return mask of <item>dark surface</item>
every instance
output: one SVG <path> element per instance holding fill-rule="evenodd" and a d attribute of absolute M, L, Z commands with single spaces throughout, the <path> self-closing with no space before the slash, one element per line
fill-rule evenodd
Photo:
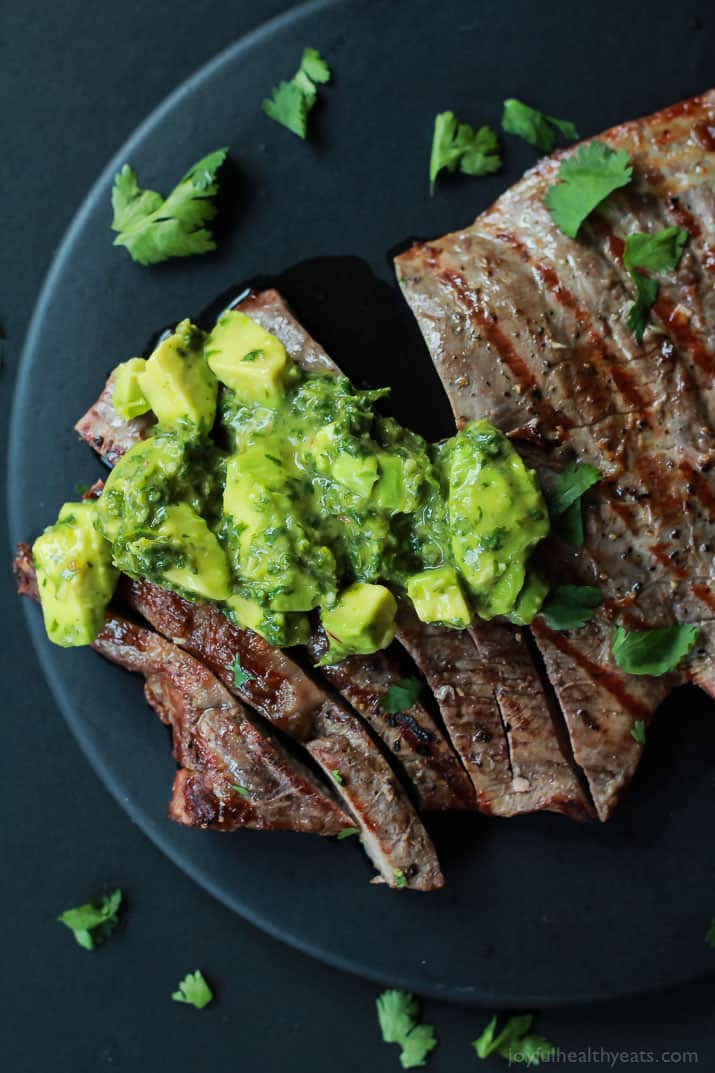
<path fill-rule="evenodd" d="M 377 988 L 322 967 L 271 941 L 220 907 L 163 859 L 106 795 L 71 741 L 38 673 L 6 575 L 7 592 L 4 878 L 5 910 L 3 1067 L 10 1070 L 189 1069 L 198 1064 L 307 1071 L 398 1068 L 396 1052 L 379 1044 L 371 1005 Z M 6 184 L 2 319 L 8 339 L 1 390 L 8 394 L 21 341 L 43 272 L 83 190 L 131 128 L 189 71 L 230 40 L 284 5 L 249 5 L 233 15 L 217 4 L 144 5 L 97 19 L 94 5 L 41 4 L 4 20 L 13 51 L 2 63 L 4 114 L 15 118 L 4 138 Z M 615 919 L 640 924 L 628 891 L 632 859 L 665 857 L 668 866 L 645 877 L 660 906 L 649 927 L 655 965 L 675 946 L 702 950 L 702 934 L 713 909 L 701 900 L 711 860 L 708 815 L 712 807 L 712 775 L 699 756 L 712 756 L 712 726 L 685 694 L 660 723 L 621 830 L 621 871 L 608 892 Z M 543 102 L 562 101 L 561 114 L 578 117 L 584 133 L 705 87 L 705 41 L 713 41 L 710 24 L 693 25 L 694 4 L 685 9 L 651 8 L 649 46 L 628 37 L 636 7 L 598 25 L 582 14 L 578 31 L 561 18 L 561 34 L 571 36 L 573 56 L 550 24 L 537 30 L 543 50 L 561 62 L 545 63 Z M 118 308 L 133 308 L 123 339 L 113 330 L 100 340 L 96 379 L 163 320 L 200 307 L 231 279 L 256 271 L 250 232 L 261 204 L 250 199 L 231 242 L 220 256 L 143 275 L 116 250 L 108 285 Z M 544 1015 L 540 1027 L 565 1049 L 697 1050 L 705 1069 L 715 1058 L 711 1027 L 714 990 L 711 982 L 662 997 Z M 373 257 L 373 269 L 389 277 L 380 252 L 412 231 L 434 232 L 467 220 L 490 195 L 489 189 L 457 182 L 434 203 L 425 199 L 411 220 L 408 204 L 359 167 L 364 147 L 358 138 L 355 181 L 365 190 L 357 209 L 347 195 L 337 221 L 338 249 L 312 242 L 309 219 L 296 222 L 291 244 L 307 255 L 356 253 Z M 83 953 L 52 919 L 59 910 L 116 881 L 128 891 L 129 911 L 119 937 L 95 956 Z M 530 82 L 513 85 L 521 66 L 511 25 L 523 22 L 525 9 L 515 4 L 496 22 L 485 4 L 480 25 L 494 37 L 490 70 L 475 68 L 473 101 L 498 101 L 505 92 L 529 94 Z M 425 1010 L 445 1041 L 430 1064 L 437 1071 L 475 1068 L 468 1046 L 491 1012 L 429 1002 Z M 32 507 L 40 524 L 94 467 L 67 437 L 57 439 L 62 475 L 48 471 L 47 490 L 36 485 Z M 477 114 L 470 98 L 449 88 L 449 63 L 420 75 L 435 103 L 427 111 L 400 107 L 401 121 L 416 124 L 422 146 L 433 109 L 451 106 L 473 120 L 498 116 Z M 198 964 L 217 985 L 218 1003 L 201 1014 L 167 1000 L 178 977 Z M 176 162 L 152 163 L 151 154 L 135 157 L 147 180 L 165 184 L 210 143 L 188 127 Z M 325 47 L 343 73 L 334 95 L 360 93 L 361 81 L 348 76 L 353 52 L 365 44 L 321 33 L 310 42 Z M 137 753 L 161 731 L 136 702 L 137 689 L 122 717 Z M 350 882 L 364 883 L 365 871 L 349 844 L 324 857 L 329 879 L 338 866 Z M 596 74 L 586 86 L 582 72 L 596 69 L 595 56 L 606 57 L 618 84 L 618 100 L 602 99 Z M 331 125 L 330 166 L 336 190 L 346 191 L 345 145 Z M 32 420 L 53 417 L 59 395 L 49 366 Z M 160 823 L 170 765 L 167 760 L 145 780 Z M 62 383 L 83 360 L 80 335 L 72 338 L 76 359 L 53 352 Z M 555 930 L 545 960 L 552 973 L 571 952 Z M 423 186 L 424 161 L 400 158 L 407 187 Z M 370 204 L 386 203 L 391 232 L 371 233 Z M 268 235 L 260 269 L 276 270 L 285 264 Z M 269 129 L 271 171 L 291 135 Z M 317 882 L 299 909 L 307 919 L 320 911 L 321 889 Z M 594 908 L 581 905 L 581 942 L 589 947 Z M 303 40 L 294 38 L 289 55 L 277 52 L 275 62 L 290 71 Z M 532 871 L 550 869 L 542 840 L 533 852 Z M 481 855 L 508 832 L 482 831 Z M 82 272 L 75 274 L 73 301 L 85 300 Z M 372 137 L 387 137 L 379 115 L 371 113 Z M 510 155 L 515 174 L 529 159 L 516 147 Z M 512 884 L 506 875 L 490 893 L 495 903 Z M 390 82 L 387 54 L 380 58 L 385 100 Z M 579 858 L 557 861 L 567 882 Z M 86 383 L 71 388 L 89 402 L 94 385 Z M 288 174 L 283 180 L 309 190 L 313 183 Z M 274 863 L 282 865 L 283 844 L 274 843 Z M 530 865 L 511 849 L 522 876 Z M 241 138 L 239 129 L 231 142 L 242 161 Z M 454 885 L 460 863 L 446 860 Z M 453 15 L 456 30 L 476 22 Z M 276 870 L 271 886 L 291 880 Z M 330 215 L 318 198 L 311 212 Z M 260 86 L 275 78 L 273 61 Z M 55 425 L 69 425 L 76 407 Z M 565 1067 L 590 1068 L 575 1059 Z"/>

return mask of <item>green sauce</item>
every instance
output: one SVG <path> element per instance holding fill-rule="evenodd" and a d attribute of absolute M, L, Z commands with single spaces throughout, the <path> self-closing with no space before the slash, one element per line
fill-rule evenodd
<path fill-rule="evenodd" d="M 392 594 L 410 593 L 421 617 L 463 627 L 474 612 L 487 619 L 512 613 L 524 588 L 528 563 L 535 545 L 549 532 L 548 512 L 536 479 L 505 436 L 485 421 L 472 423 L 446 443 L 433 445 L 375 409 L 388 390 L 360 391 L 342 376 L 304 372 L 289 360 L 280 343 L 241 313 L 225 314 L 205 343 L 206 377 L 198 364 L 199 340 L 192 336 L 190 378 L 181 365 L 182 348 L 172 339 L 164 342 L 154 381 L 147 388 L 161 397 L 151 405 L 173 416 L 158 423 L 152 437 L 134 446 L 116 465 L 96 506 L 96 527 L 111 546 L 113 565 L 133 576 L 145 577 L 192 599 L 215 599 L 234 620 L 255 629 L 274 644 L 298 643 L 307 636 L 307 613 L 321 609 L 335 655 L 368 650 L 391 639 Z M 209 434 L 204 417 L 217 376 L 219 381 L 217 420 Z M 202 406 L 195 405 L 190 392 L 198 382 Z"/>

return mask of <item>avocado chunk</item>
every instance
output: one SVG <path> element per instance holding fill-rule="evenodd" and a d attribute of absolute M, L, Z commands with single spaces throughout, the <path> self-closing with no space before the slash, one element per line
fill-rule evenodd
<path fill-rule="evenodd" d="M 310 623 L 306 614 L 275 612 L 264 609 L 258 601 L 233 593 L 225 602 L 229 617 L 237 626 L 251 630 L 261 636 L 272 645 L 280 647 L 289 647 L 307 643 L 310 635 Z"/>
<path fill-rule="evenodd" d="M 191 599 L 196 598 L 222 601 L 228 599 L 231 589 L 228 563 L 223 549 L 203 518 L 185 502 L 165 506 L 158 513 L 151 527 L 131 532 L 117 541 L 113 547 L 114 563 L 130 576 L 146 578 L 158 584 L 164 585 Z"/>
<path fill-rule="evenodd" d="M 91 644 L 103 627 L 106 607 L 112 597 L 119 575 L 111 561 L 111 547 L 94 525 L 96 505 L 93 501 L 76 503 L 65 503 L 60 510 L 57 522 L 46 529 L 35 541 L 32 551 L 45 628 L 50 640 L 59 646 L 70 647 Z"/>
<path fill-rule="evenodd" d="M 466 628 L 471 622 L 472 612 L 462 592 L 456 570 L 449 564 L 426 570 L 413 575 L 407 579 L 406 586 L 408 595 L 420 620 L 427 623 L 436 622 L 459 629 Z"/>
<path fill-rule="evenodd" d="M 457 567 L 466 583 L 478 614 L 485 619 L 511 612 L 524 585 L 527 559 L 534 545 L 549 533 L 549 515 L 535 473 L 528 469 L 506 436 L 484 419 L 470 423 L 450 441 L 444 455 L 448 480 L 448 519 L 451 536 L 451 547 Z"/>
<path fill-rule="evenodd" d="M 148 401 L 159 422 L 168 427 L 182 422 L 194 425 L 200 430 L 208 432 L 214 423 L 217 403 L 217 380 L 204 359 L 201 344 L 203 336 L 187 319 L 177 326 L 176 331 L 158 344 L 137 379 L 140 390 Z"/>
<path fill-rule="evenodd" d="M 147 362 L 142 358 L 135 357 L 118 365 L 113 372 L 114 380 L 112 395 L 112 404 L 118 415 L 125 420 L 130 420 L 147 412 L 152 408 L 142 391 L 139 382 L 139 376 L 145 372 Z"/>
<path fill-rule="evenodd" d="M 518 626 L 528 626 L 539 612 L 549 590 L 549 584 L 540 572 L 531 569 L 527 576 L 524 586 L 519 594 L 513 610 L 508 616 L 510 621 Z"/>
<path fill-rule="evenodd" d="M 312 539 L 306 529 L 300 512 L 301 502 L 280 456 L 272 454 L 270 442 L 264 445 L 252 447 L 230 458 L 227 464 L 223 506 L 230 523 L 224 530 L 230 553 L 235 577 L 272 611 L 284 612 L 309 611 L 335 592 L 335 558 L 327 546 Z"/>
<path fill-rule="evenodd" d="M 118 462 L 107 478 L 102 494 L 96 504 L 97 523 L 104 536 L 111 541 L 117 540 L 121 530 L 134 529 L 150 523 L 155 511 L 170 501 L 172 484 L 186 465 L 187 443 L 176 436 L 157 434 L 132 446 Z"/>
<path fill-rule="evenodd" d="M 385 452 L 380 452 L 377 457 L 379 474 L 373 490 L 373 501 L 378 509 L 387 511 L 391 515 L 410 512 L 415 509 L 418 501 L 417 488 L 419 482 L 416 460 Z"/>
<path fill-rule="evenodd" d="M 368 499 L 378 476 L 378 465 L 376 455 L 366 453 L 353 455 L 345 451 L 339 451 L 332 465 L 332 476 L 339 483 L 361 498 Z"/>
<path fill-rule="evenodd" d="M 237 310 L 228 310 L 222 314 L 206 341 L 205 353 L 208 364 L 217 378 L 236 393 L 242 401 L 262 404 L 269 407 L 276 406 L 280 399 L 288 365 L 288 357 L 284 346 L 278 339 L 245 314 Z"/>
<path fill-rule="evenodd" d="M 387 588 L 379 584 L 355 583 L 343 591 L 334 607 L 321 609 L 321 621 L 331 644 L 321 663 L 330 664 L 350 654 L 368 654 L 389 646 L 395 635 L 395 618 L 397 606 L 394 596 Z"/>

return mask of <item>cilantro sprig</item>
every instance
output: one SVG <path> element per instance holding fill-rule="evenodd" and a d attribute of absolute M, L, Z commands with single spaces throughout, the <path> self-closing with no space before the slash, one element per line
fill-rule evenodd
<path fill-rule="evenodd" d="M 558 171 L 558 182 L 550 187 L 546 194 L 545 203 L 556 226 L 569 237 L 576 238 L 582 224 L 589 215 L 610 193 L 631 183 L 633 168 L 628 154 L 623 150 L 616 151 L 597 140 L 581 147 L 574 155 L 563 160 Z"/>
<path fill-rule="evenodd" d="M 500 168 L 502 164 L 498 136 L 489 126 L 483 126 L 478 129 L 472 128 L 468 123 L 458 123 L 453 111 L 444 111 L 435 117 L 429 169 L 430 181 L 430 196 L 434 194 L 437 177 L 443 169 L 453 174 L 458 168 L 465 174 L 475 176 L 485 175 L 494 172 Z"/>
<path fill-rule="evenodd" d="M 188 973 L 180 982 L 176 991 L 172 993 L 171 998 L 175 1001 L 192 1005 L 198 1009 L 202 1009 L 212 1001 L 213 993 L 200 970 L 196 970 L 192 973 Z"/>
<path fill-rule="evenodd" d="M 650 312 L 657 298 L 659 287 L 658 281 L 644 274 L 643 269 L 658 273 L 665 273 L 674 271 L 679 262 L 689 235 L 687 230 L 675 226 L 671 226 L 654 233 L 633 233 L 627 237 L 623 255 L 623 264 L 630 274 L 636 289 L 636 300 L 629 310 L 627 325 L 641 344 Z"/>
<path fill-rule="evenodd" d="M 291 131 L 303 140 L 307 136 L 307 118 L 317 99 L 317 86 L 327 84 L 331 78 L 331 72 L 327 63 L 316 49 L 305 47 L 299 69 L 290 81 L 281 81 L 272 91 L 271 97 L 263 101 L 262 108 L 266 115 Z"/>
<path fill-rule="evenodd" d="M 631 631 L 619 626 L 615 627 L 612 643 L 612 651 L 617 666 L 629 674 L 659 677 L 673 670 L 686 657 L 693 647 L 700 631 L 698 627 L 693 625 L 676 625 L 669 627 Z"/>
<path fill-rule="evenodd" d="M 225 665 L 225 669 L 231 673 L 232 679 L 232 684 L 237 688 L 241 688 L 248 682 L 254 679 L 254 675 L 244 669 L 242 665 L 239 653 L 236 653 L 232 663 Z"/>
<path fill-rule="evenodd" d="M 502 128 L 505 132 L 519 136 L 533 146 L 548 154 L 553 149 L 558 131 L 567 139 L 578 139 L 579 134 L 573 122 L 556 118 L 530 106 L 517 99 L 510 98 L 504 101 L 502 120 Z"/>
<path fill-rule="evenodd" d="M 159 263 L 174 257 L 182 257 L 208 252 L 216 248 L 212 234 L 205 225 L 216 216 L 216 208 L 212 200 L 219 190 L 215 177 L 229 150 L 222 148 L 200 159 L 186 174 L 166 198 L 154 191 L 140 188 L 135 171 L 128 163 L 115 176 L 112 194 L 113 219 L 111 227 L 117 234 L 113 245 L 125 246 L 133 260 L 142 265 Z"/>
<path fill-rule="evenodd" d="M 558 476 L 553 489 L 547 497 L 549 511 L 555 533 L 564 541 L 578 547 L 583 546 L 584 536 L 581 499 L 587 490 L 600 481 L 601 475 L 597 468 L 587 463 L 571 461 Z"/>
<path fill-rule="evenodd" d="M 403 1069 L 410 1069 L 425 1065 L 425 1058 L 437 1045 L 434 1026 L 420 1023 L 420 1003 L 414 995 L 398 990 L 393 989 L 384 991 L 377 999 L 377 1015 L 384 1042 L 398 1044 L 401 1048 L 400 1061 Z"/>
<path fill-rule="evenodd" d="M 645 745 L 647 738 L 645 721 L 636 719 L 630 731 L 630 735 L 637 744 Z"/>
<path fill-rule="evenodd" d="M 561 585 L 554 588 L 549 594 L 541 608 L 541 613 L 550 629 L 557 631 L 565 631 L 579 629 L 591 619 L 603 602 L 602 594 L 597 587 L 582 585 Z"/>
<path fill-rule="evenodd" d="M 633 271 L 631 275 L 636 289 L 636 299 L 629 311 L 627 319 L 627 326 L 634 335 L 638 343 L 642 343 L 650 312 L 656 300 L 659 287 L 658 281 L 647 276 L 638 271 Z"/>
<path fill-rule="evenodd" d="M 414 704 L 420 693 L 422 685 L 418 678 L 410 676 L 391 684 L 381 698 L 380 705 L 388 714 L 397 714 L 407 710 Z"/>
<path fill-rule="evenodd" d="M 76 942 L 83 948 L 91 951 L 105 941 L 118 924 L 118 915 L 123 895 L 121 889 L 117 888 L 109 894 L 75 908 L 66 910 L 57 919 L 72 931 Z"/>
<path fill-rule="evenodd" d="M 551 1056 L 555 1048 L 547 1039 L 531 1031 L 534 1020 L 532 1013 L 508 1017 L 501 1029 L 497 1032 L 497 1016 L 493 1017 L 477 1040 L 473 1041 L 473 1046 L 479 1059 L 486 1059 L 495 1053 L 513 1063 L 523 1063 L 526 1067 L 537 1066 Z"/>

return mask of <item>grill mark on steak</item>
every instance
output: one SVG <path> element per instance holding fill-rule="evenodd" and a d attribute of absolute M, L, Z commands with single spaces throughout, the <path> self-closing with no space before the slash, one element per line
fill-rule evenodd
<path fill-rule="evenodd" d="M 307 768 L 286 754 L 274 739 L 265 735 L 251 722 L 247 712 L 204 665 L 156 633 L 124 618 L 111 609 L 107 613 L 104 627 L 91 646 L 106 659 L 145 678 L 145 697 L 162 721 L 171 728 L 173 753 L 178 765 L 168 811 L 170 818 L 185 825 L 227 831 L 243 828 L 285 830 L 334 835 L 349 822 L 345 814 L 324 792 Z M 22 544 L 18 546 L 14 567 L 19 593 L 39 601 L 30 548 Z"/>
<path fill-rule="evenodd" d="M 215 606 L 193 604 L 146 581 L 122 580 L 122 596 L 130 607 L 166 637 L 181 638 L 181 646 L 207 666 L 234 695 L 253 707 L 271 723 L 292 734 L 319 764 L 360 827 L 362 844 L 386 883 L 393 887 L 405 885 L 416 890 L 438 889 L 444 883 L 432 842 L 392 770 L 357 716 L 320 689 L 292 659 L 251 631 L 235 627 Z M 236 687 L 231 667 L 238 655 L 241 667 L 252 677 Z M 342 781 L 335 780 L 336 771 Z"/>
<path fill-rule="evenodd" d="M 600 140 L 629 151 L 635 163 L 635 183 L 606 201 L 576 244 L 556 230 L 543 204 L 544 191 L 556 177 L 558 158 L 540 162 L 467 231 L 430 242 L 433 264 L 427 266 L 420 246 L 396 259 L 397 272 L 450 398 L 459 425 L 472 417 L 488 417 L 514 438 L 521 436 L 524 406 L 508 405 L 494 380 L 489 350 L 476 332 L 468 336 L 458 328 L 470 311 L 468 297 L 444 289 L 444 271 L 456 265 L 467 294 L 480 294 L 482 316 L 498 316 L 501 331 L 529 367 L 521 398 L 529 391 L 529 419 L 543 435 L 532 460 L 546 485 L 567 457 L 566 441 L 579 457 L 600 467 L 605 481 L 585 500 L 586 549 L 570 553 L 561 547 L 550 553 L 558 577 L 603 587 L 606 608 L 587 627 L 567 639 L 534 631 L 569 727 L 575 758 L 584 766 L 600 815 L 605 819 L 634 768 L 630 732 L 634 712 L 652 711 L 664 694 L 663 680 L 629 681 L 626 698 L 620 696 L 620 682 L 602 674 L 612 670 L 609 610 L 632 602 L 629 618 L 644 626 L 704 620 L 703 604 L 712 613 L 714 600 L 704 578 L 712 577 L 712 528 L 715 487 L 711 479 L 713 388 L 710 376 L 715 360 L 709 345 L 715 329 L 715 302 L 706 274 L 715 213 L 712 179 L 715 162 L 692 137 L 694 121 L 715 117 L 715 91 L 676 109 L 606 132 Z M 659 313 L 665 335 L 650 330 L 639 348 L 624 325 L 634 289 L 622 266 L 623 240 L 613 221 L 628 219 L 626 233 L 666 226 L 679 215 L 692 236 L 677 272 L 661 279 Z M 545 442 L 551 415 L 539 409 L 539 391 L 553 409 L 565 408 L 572 425 Z M 604 707 L 600 722 L 608 731 L 599 743 L 585 733 L 594 701 Z M 558 345 L 562 358 L 541 361 L 537 332 Z M 652 146 L 665 123 L 674 124 L 662 150 Z M 533 269 L 531 290 L 524 283 L 524 258 Z M 688 664 L 668 682 L 668 688 L 688 676 Z M 625 406 L 613 406 L 618 393 Z"/>
<path fill-rule="evenodd" d="M 416 790 L 418 805 L 426 811 L 465 809 L 474 809 L 476 805 L 474 789 L 459 761 L 429 713 L 419 700 L 402 712 L 390 714 L 382 706 L 381 702 L 390 686 L 399 683 L 402 677 L 400 664 L 387 652 L 381 651 L 368 656 L 352 656 L 320 669 L 330 683 L 356 711 L 360 713 L 394 756 Z M 319 628 L 314 631 L 307 648 L 311 659 L 315 664 L 329 648 L 324 632 Z"/>

